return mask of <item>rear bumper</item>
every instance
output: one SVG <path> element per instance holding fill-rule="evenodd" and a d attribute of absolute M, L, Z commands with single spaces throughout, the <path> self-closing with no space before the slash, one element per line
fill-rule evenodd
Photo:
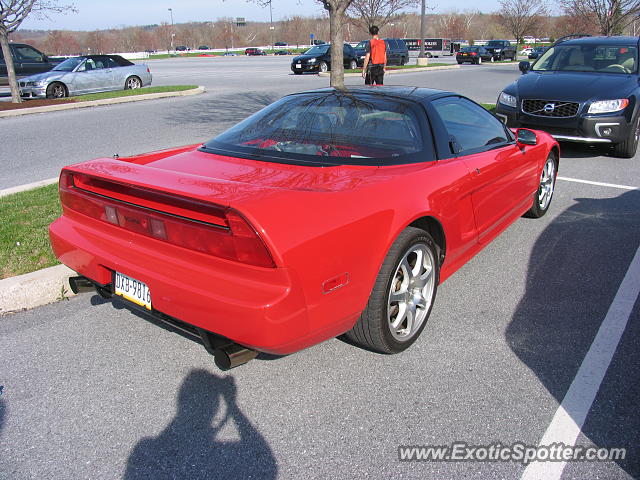
<path fill-rule="evenodd" d="M 288 354 L 344 332 L 355 322 L 355 318 L 344 319 L 321 330 L 310 331 L 308 313 L 302 288 L 295 272 L 285 268 L 262 268 L 239 264 L 170 245 L 107 225 L 72 212 L 67 213 L 50 225 L 50 237 L 53 250 L 60 261 L 80 274 L 101 285 L 110 285 L 115 270 L 145 283 L 149 287 L 153 309 L 191 325 L 222 336 L 247 347 L 260 351 L 277 354 Z"/>

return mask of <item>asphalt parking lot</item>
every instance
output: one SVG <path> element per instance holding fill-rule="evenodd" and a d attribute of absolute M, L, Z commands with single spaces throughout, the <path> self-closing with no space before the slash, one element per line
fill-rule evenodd
<path fill-rule="evenodd" d="M 640 477 L 640 374 L 640 306 L 635 288 L 640 282 L 635 257 L 640 243 L 640 165 L 637 159 L 613 159 L 605 149 L 563 145 L 556 193 L 548 214 L 539 220 L 520 219 L 440 287 L 431 319 L 416 345 L 399 356 L 381 356 L 334 339 L 287 357 L 263 356 L 231 372 L 220 372 L 199 343 L 120 304 L 89 294 L 0 319 L 0 479 L 258 478 L 580 479 L 624 479 Z M 151 64 L 155 84 L 192 83 L 208 87 L 205 95 L 0 119 L 0 156 L 14 165 L 1 178 L 0 189 L 55 176 L 62 165 L 114 153 L 127 154 L 203 141 L 286 93 L 329 85 L 327 77 L 289 75 L 287 57 L 159 60 Z M 568 462 L 559 476 L 537 472 L 515 462 L 400 462 L 399 445 L 494 444 L 539 444 L 552 424 L 566 433 L 567 425 L 588 413 L 575 445 L 628 448 L 625 460 L 598 462 Z M 394 83 L 455 90 L 481 102 L 494 102 L 500 90 L 519 75 L 516 65 L 465 66 L 457 70 L 389 76 Z M 597 370 L 585 357 L 611 358 L 600 385 Z M 592 406 L 564 401 L 568 393 L 584 399 L 591 390 L 595 396 Z M 557 412 L 564 412 L 564 423 L 556 423 Z M 362 83 L 360 78 L 348 78 L 347 84 Z"/>

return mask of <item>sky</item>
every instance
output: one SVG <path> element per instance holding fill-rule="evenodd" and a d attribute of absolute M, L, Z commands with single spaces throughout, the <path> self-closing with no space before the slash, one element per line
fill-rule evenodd
<path fill-rule="evenodd" d="M 152 0 L 57 0 L 62 5 L 73 3 L 77 9 L 77 13 L 70 12 L 66 14 L 52 14 L 49 19 L 26 18 L 20 29 L 65 30 L 93 30 L 162 23 L 171 21 L 169 7 L 173 12 L 174 23 L 182 23 L 194 21 L 214 21 L 221 17 L 243 17 L 248 21 L 269 21 L 269 8 L 262 8 L 245 0 L 175 0 L 171 2 Z M 274 21 L 295 15 L 310 16 L 321 14 L 324 10 L 317 0 L 272 0 L 273 17 Z M 498 0 L 428 0 L 427 3 L 436 13 L 454 10 L 477 9 L 483 12 L 491 12 L 498 9 Z"/>

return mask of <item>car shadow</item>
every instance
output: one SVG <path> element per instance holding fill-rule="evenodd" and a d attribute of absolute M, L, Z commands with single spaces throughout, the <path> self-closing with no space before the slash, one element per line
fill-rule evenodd
<path fill-rule="evenodd" d="M 102 305 L 106 303 L 111 303 L 112 307 L 118 310 L 126 309 L 130 313 L 141 319 L 150 323 L 164 330 L 180 336 L 188 340 L 195 342 L 203 347 L 203 354 L 206 354 L 201 338 L 198 334 L 189 332 L 165 322 L 137 308 L 118 298 L 106 299 L 96 294 L 91 297 L 90 302 L 93 306 Z M 277 360 L 288 355 L 277 355 L 260 352 L 256 358 L 258 360 L 268 361 Z"/>
<path fill-rule="evenodd" d="M 561 154 L 562 158 L 590 159 L 596 157 L 602 157 L 611 156 L 611 147 L 607 145 L 592 144 L 588 144 L 572 142 L 560 142 Z"/>
<path fill-rule="evenodd" d="M 275 479 L 278 471 L 277 462 L 270 447 L 265 439 L 238 407 L 236 387 L 233 376 L 221 377 L 202 369 L 194 369 L 185 378 L 180 388 L 176 415 L 170 423 L 158 436 L 142 438 L 130 452 L 123 480 L 184 478 L 189 480 L 206 479 L 245 479 L 250 478 Z M 226 431 L 235 429 L 235 440 L 229 440 Z"/>
<path fill-rule="evenodd" d="M 536 241 L 530 257 L 525 292 L 505 332 L 506 340 L 514 353 L 536 376 L 558 403 L 562 402 L 605 316 L 640 242 L 640 191 L 630 191 L 613 198 L 581 198 L 552 221 Z M 640 428 L 640 405 L 637 401 L 639 390 L 640 353 L 637 348 L 640 335 L 638 309 L 631 319 L 582 430 L 583 434 L 598 447 L 627 447 L 627 458 L 616 463 L 634 477 L 640 475 L 638 432 Z M 576 412 L 568 411 L 569 416 L 577 417 Z"/>
<path fill-rule="evenodd" d="M 269 105 L 279 99 L 281 95 L 253 92 L 240 95 L 234 94 L 222 95 L 218 95 L 201 101 L 189 103 L 182 108 L 176 111 L 172 111 L 166 115 L 166 121 L 176 125 L 182 125 L 190 123 L 203 123 L 215 121 L 220 121 L 230 126 L 239 122 L 259 110 Z"/>

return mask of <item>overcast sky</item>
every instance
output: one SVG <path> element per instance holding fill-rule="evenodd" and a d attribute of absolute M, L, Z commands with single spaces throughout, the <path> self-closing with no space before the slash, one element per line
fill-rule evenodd
<path fill-rule="evenodd" d="M 20 28 L 49 30 L 56 29 L 85 30 L 103 29 L 170 22 L 170 13 L 167 8 L 172 8 L 175 24 L 193 21 L 213 21 L 220 17 L 244 17 L 248 21 L 269 21 L 269 8 L 261 8 L 244 0 L 175 0 L 170 3 L 154 0 L 59 0 L 59 4 L 72 3 L 77 7 L 78 13 L 54 14 L 48 19 L 27 18 Z M 273 0 L 273 21 L 296 15 L 311 16 L 322 13 L 323 9 L 317 0 Z M 435 7 L 435 12 L 470 9 L 478 9 L 483 12 L 491 12 L 497 10 L 498 6 L 497 0 L 428 0 L 428 5 Z"/>

